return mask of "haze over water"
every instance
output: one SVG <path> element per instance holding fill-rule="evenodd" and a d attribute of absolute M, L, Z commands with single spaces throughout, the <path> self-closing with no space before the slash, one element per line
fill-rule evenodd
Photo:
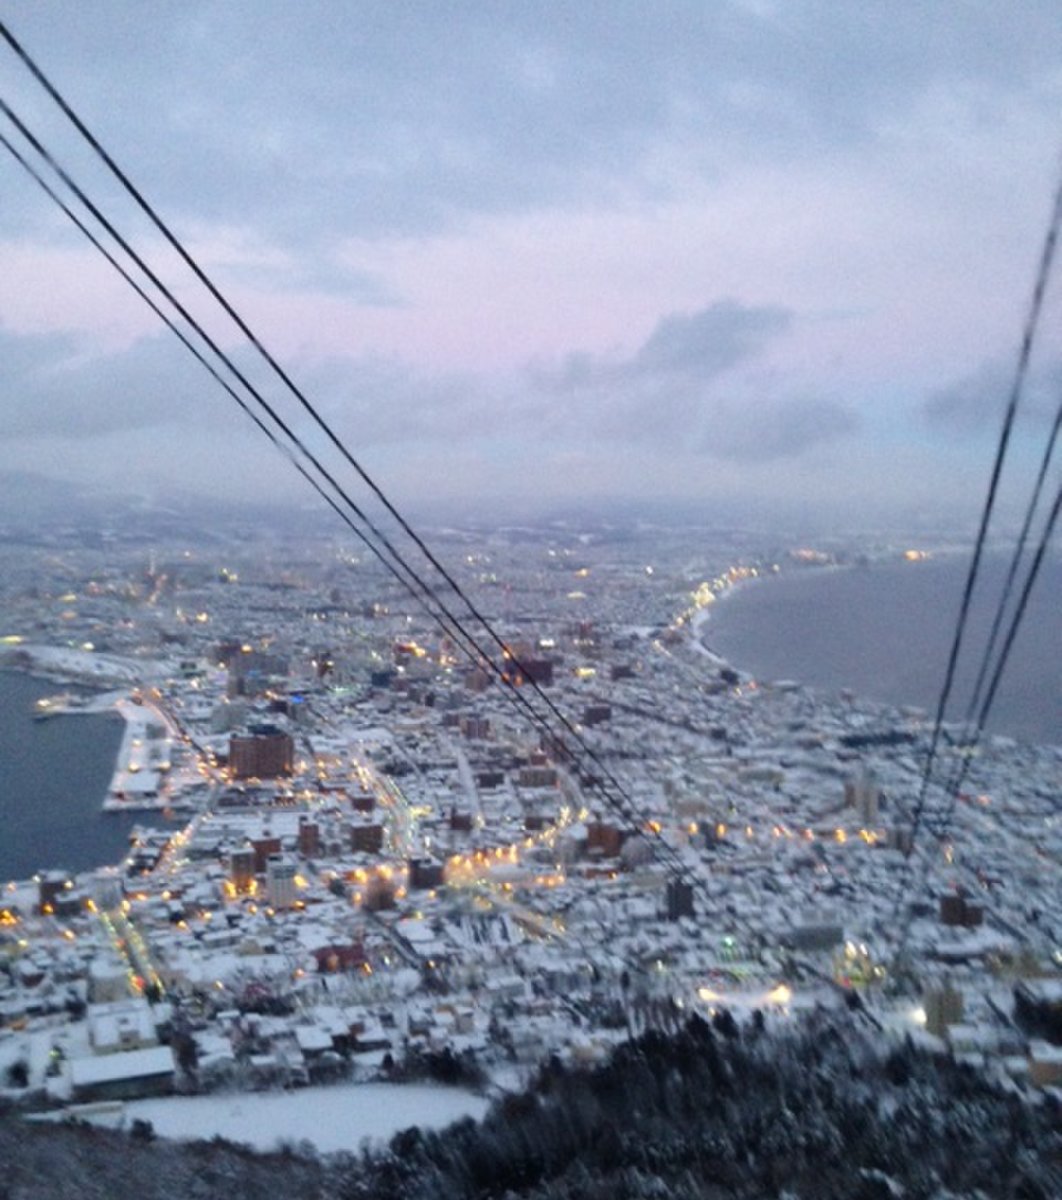
<path fill-rule="evenodd" d="M 763 680 L 790 678 L 829 693 L 848 687 L 859 695 L 889 703 L 919 705 L 935 712 L 969 561 L 964 556 L 918 563 L 894 562 L 838 570 L 820 569 L 792 570 L 777 578 L 747 585 L 715 607 L 703 634 L 706 644 L 736 665 Z M 989 730 L 1033 741 L 1062 743 L 1062 604 L 1062 561 L 1045 561 L 1005 671 L 988 724 Z M 946 717 L 950 720 L 962 719 L 1006 568 L 998 560 L 985 561 L 961 652 L 960 667 Z"/>

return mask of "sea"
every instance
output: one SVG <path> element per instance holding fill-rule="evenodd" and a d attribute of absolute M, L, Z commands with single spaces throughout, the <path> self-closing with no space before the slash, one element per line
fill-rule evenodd
<path fill-rule="evenodd" d="M 136 824 L 151 824 L 151 814 L 104 813 L 101 808 L 114 770 L 125 724 L 117 714 L 59 715 L 36 721 L 33 716 L 37 699 L 74 691 L 67 685 L 9 671 L 0 671 L 0 882 L 31 877 L 37 870 L 59 868 L 75 872 L 120 862 L 128 848 L 130 833 Z"/>
<path fill-rule="evenodd" d="M 888 560 L 863 566 L 796 568 L 736 587 L 714 606 L 701 635 L 706 645 L 731 663 L 762 680 L 792 679 L 828 694 L 847 689 L 868 699 L 936 711 L 969 564 L 966 556 L 951 555 L 915 562 Z M 1062 745 L 1062 559 L 1045 558 L 1017 635 L 986 725 L 988 731 L 1034 742 Z M 963 720 L 1007 570 L 1004 559 L 985 557 L 973 600 L 946 719 Z"/>

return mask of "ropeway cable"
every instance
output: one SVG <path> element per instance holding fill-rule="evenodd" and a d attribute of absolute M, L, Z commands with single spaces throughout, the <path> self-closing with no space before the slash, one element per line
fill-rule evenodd
<path fill-rule="evenodd" d="M 512 654 L 510 649 L 448 571 L 375 482 L 224 296 L 78 115 L 1 20 L 0 33 L 24 64 L 106 165 L 122 186 L 252 344 L 311 418 L 435 569 L 506 658 L 511 660 L 555 718 L 562 724 L 567 734 L 581 743 L 584 750 L 622 795 L 623 790 L 614 776 L 587 745 L 574 725 Z"/>
<path fill-rule="evenodd" d="M 584 751 L 621 795 L 625 795 L 623 787 L 581 736 L 578 730 L 513 655 L 506 644 L 448 571 L 349 451 L 344 444 L 184 247 L 151 205 L 143 196 L 3 22 L 0 20 L 0 33 L 24 64 L 106 165 L 118 181 L 258 351 L 318 426 L 459 598 L 490 638 L 521 673 L 538 697 L 563 726 L 567 734 L 580 743 Z"/>
<path fill-rule="evenodd" d="M 1018 360 L 1008 396 L 1004 418 L 998 441 L 989 483 L 951 645 L 943 684 L 938 700 L 931 739 L 912 819 L 912 849 L 920 828 L 934 764 L 939 746 L 947 703 L 951 693 L 973 594 L 979 572 L 983 550 L 1014 422 L 1026 379 L 1033 346 L 1038 329 L 1047 286 L 1053 265 L 1062 216 L 1062 179 L 1055 190 L 1049 223 L 1042 248 L 1029 308 L 1023 328 Z"/>
<path fill-rule="evenodd" d="M 1039 324 L 1045 295 L 1053 264 L 1062 216 L 1062 180 L 1056 188 L 1049 224 L 1042 249 L 1029 309 L 1024 326 L 1018 360 L 1011 386 L 992 470 L 951 646 L 943 685 L 939 696 L 930 745 L 914 812 L 913 836 L 917 835 L 941 734 L 947 703 L 951 693 L 971 602 L 980 567 L 982 554 L 1018 406 L 1023 392 L 1032 350 Z"/>
<path fill-rule="evenodd" d="M 1036 479 L 1026 511 L 993 619 L 987 643 L 964 719 L 964 730 L 959 742 L 966 748 L 976 747 L 984 727 L 985 718 L 977 719 L 978 710 L 983 698 L 984 688 L 992 662 L 992 656 L 1002 630 L 1004 615 L 1014 587 L 1036 511 L 1038 507 L 1059 434 L 1062 429 L 1062 401 L 1057 408 L 1050 433 L 1042 455 Z M 969 768 L 961 764 L 945 788 L 945 798 L 952 799 L 961 787 Z"/>
<path fill-rule="evenodd" d="M 1033 589 L 1056 526 L 1062 507 L 1062 486 L 1057 491 L 1031 565 L 1024 582 L 1017 606 L 1013 615 L 987 690 L 977 715 L 976 733 L 979 738 L 992 708 L 1004 670 L 1026 610 Z M 949 795 L 941 827 L 935 834 L 941 841 L 947 836 L 958 800 L 959 791 L 970 769 L 971 758 L 966 755 L 953 790 Z M 897 960 L 902 957 L 912 921 L 910 913 L 902 924 L 896 955 Z M 927 854 L 919 886 L 924 886 L 932 869 L 932 860 Z"/>
<path fill-rule="evenodd" d="M 1062 179 L 1055 188 L 1049 222 L 1042 247 L 1029 308 L 1023 327 L 1018 358 L 1010 390 L 974 549 L 964 588 L 942 688 L 938 701 L 931 740 L 913 813 L 910 844 L 904 852 L 904 861 L 893 911 L 893 920 L 899 919 L 904 900 L 911 884 L 911 862 L 925 814 L 925 809 L 934 763 L 939 746 L 947 702 L 950 696 L 970 606 L 1001 474 L 1019 402 L 1024 388 L 1033 346 L 1039 327 L 1045 295 L 1053 266 L 1062 217 Z M 1057 426 L 1057 420 L 1048 449 L 1041 463 L 1041 476 L 1046 474 Z M 1042 487 L 1042 477 L 1038 481 L 1025 520 L 1031 523 L 1033 507 Z M 901 928 L 900 947 L 905 943 L 911 920 L 909 914 Z M 995 677 L 996 687 L 1006 659 L 1000 659 Z"/>
<path fill-rule="evenodd" d="M 1027 607 L 1033 589 L 1056 526 L 1062 504 L 1062 486 L 1057 491 L 1031 565 L 1027 574 L 999 656 L 977 715 L 973 733 L 974 745 L 979 739 L 991 710 L 1012 648 Z M 971 759 L 967 754 L 962 761 L 962 765 L 954 784 L 949 790 L 944 818 L 937 837 L 945 838 L 957 803 L 959 792 L 969 772 Z"/>
<path fill-rule="evenodd" d="M 471 637 L 435 593 L 405 561 L 385 536 L 367 518 L 332 477 L 283 421 L 275 411 L 250 384 L 244 376 L 161 282 L 72 179 L 28 129 L 7 104 L 0 100 L 0 108 L 16 126 L 23 135 L 95 217 L 101 223 L 166 297 L 170 302 L 242 384 L 249 390 L 256 400 L 300 450 L 314 465 L 344 499 L 354 512 L 380 540 L 402 569 L 408 572 L 425 595 L 420 596 L 415 588 L 411 588 L 409 580 L 399 576 L 400 581 L 407 587 L 423 606 L 425 597 L 429 597 L 441 607 L 442 614 L 427 607 L 428 615 L 444 626 L 444 631 L 448 633 L 476 663 L 485 662 L 502 680 L 503 684 L 510 685 L 511 681 L 505 673 L 473 638 L 471 643 L 476 649 L 471 653 L 463 641 Z M 603 785 L 595 781 L 608 807 L 623 818 L 628 825 L 634 824 L 640 833 L 645 829 L 645 822 L 639 822 L 635 806 L 606 767 L 605 774 L 620 793 L 629 808 L 611 796 Z M 498 644 L 502 646 L 506 658 L 511 659 L 514 666 L 520 669 L 522 665 L 513 657 L 508 649 L 482 616 L 474 609 L 454 580 L 450 579 L 451 584 Z M 528 715 L 541 727 L 544 719 L 528 702 L 525 696 L 510 688 L 505 694 L 524 707 Z M 658 843 L 666 849 L 672 873 L 684 877 L 687 872 L 679 857 L 661 838 Z M 574 733 L 585 753 L 589 754 L 598 767 L 604 767 L 595 752 L 589 748 L 573 726 L 560 714 L 569 732 Z M 158 314 L 162 316 L 158 308 L 128 276 L 111 256 L 107 255 L 112 264 L 121 272 Z M 54 195 L 10 145 L 4 141 L 16 157 L 34 176 L 74 220 L 73 215 Z M 351 522 L 340 512 L 335 504 L 314 481 L 309 480 L 314 487 L 352 528 Z M 216 373 L 182 335 L 181 340 L 210 371 L 215 378 L 222 382 Z M 555 713 L 559 713 L 552 701 L 544 695 L 535 682 L 531 680 L 537 693 L 545 699 L 548 705 Z M 358 530 L 353 530 L 379 558 L 381 553 Z M 246 412 L 246 407 L 228 386 L 222 384 Z M 97 240 L 78 222 L 79 226 L 86 232 L 96 246 L 101 249 Z M 555 736 L 555 732 L 547 724 L 544 729 L 550 737 Z M 394 574 L 395 566 L 381 558 L 385 565 Z M 447 618 L 456 623 L 456 629 L 448 626 Z M 270 433 L 256 419 L 256 423 L 265 432 Z M 521 673 L 530 679 L 525 668 Z M 272 436 L 270 440 L 277 444 Z M 172 323 L 166 322 L 173 329 Z"/>

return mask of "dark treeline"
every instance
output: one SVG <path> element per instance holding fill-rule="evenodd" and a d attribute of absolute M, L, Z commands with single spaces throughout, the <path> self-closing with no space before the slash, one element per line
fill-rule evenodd
<path fill-rule="evenodd" d="M 651 1033 L 618 1048 L 606 1066 L 576 1071 L 554 1061 L 543 1068 L 528 1091 L 498 1102 L 480 1125 L 467 1120 L 437 1133 L 406 1129 L 382 1149 L 316 1159 L 307 1149 L 262 1157 L 218 1141 L 185 1146 L 153 1140 L 142 1126 L 133 1135 L 25 1126 L 12 1118 L 0 1122 L 0 1200 L 72 1200 L 100 1196 L 108 1200 L 276 1195 L 337 1200 L 467 1200 L 490 1197 L 536 1200 L 695 1200 L 1057 1200 L 1062 1194 L 1062 1108 L 1050 1094 L 1033 1100 L 991 1083 L 980 1074 L 947 1058 L 931 1057 L 908 1042 L 882 1049 L 843 1015 L 819 1013 L 785 1034 L 771 1034 L 759 1022 L 741 1030 L 724 1014 L 711 1025 L 695 1017 L 678 1035 Z"/>
<path fill-rule="evenodd" d="M 495 1107 L 482 1124 L 465 1121 L 442 1133 L 405 1132 L 395 1137 L 387 1151 L 367 1156 L 362 1168 L 339 1192 L 343 1200 L 434 1200 L 515 1196 L 547 1200 L 618 1200 L 645 1196 L 674 1200 L 787 1197 L 791 1200 L 909 1200 L 978 1197 L 1055 1200 L 1062 1195 L 1062 1113 L 1051 1098 L 1035 1105 L 991 1084 L 971 1069 L 901 1043 L 885 1053 L 841 1017 L 822 1014 L 786 1036 L 769 1035 L 759 1023 L 742 1032 L 725 1014 L 713 1026 L 696 1017 L 677 1035 L 650 1034 L 618 1048 L 609 1064 L 593 1071 L 572 1071 L 554 1061 L 542 1071 L 530 1090 Z"/>

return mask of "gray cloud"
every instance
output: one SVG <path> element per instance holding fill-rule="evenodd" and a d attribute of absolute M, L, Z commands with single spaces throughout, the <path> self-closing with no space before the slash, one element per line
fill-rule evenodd
<path fill-rule="evenodd" d="M 685 379 L 702 383 L 760 353 L 770 341 L 791 327 L 793 314 L 783 308 L 771 306 L 747 307 L 732 299 L 724 299 L 691 314 L 677 313 L 663 317 L 634 355 L 610 360 L 581 353 L 570 354 L 559 368 L 538 367 L 533 369 L 536 382 L 547 390 L 569 392 L 644 381 L 658 383 L 665 379 L 673 382 Z"/>
<path fill-rule="evenodd" d="M 494 7 L 477 3 L 397 4 L 376 0 L 341 6 L 324 0 L 173 4 L 108 0 L 83 8 L 58 0 L 42 0 L 14 14 L 15 31 L 64 86 L 96 131 L 168 213 L 223 223 L 252 222 L 315 243 L 354 235 L 435 230 L 467 216 L 559 203 L 598 203 L 605 196 L 657 197 L 683 185 L 658 168 L 670 148 L 708 179 L 742 161 L 788 161 L 881 138 L 883 123 L 901 129 L 930 95 L 946 93 L 978 106 L 985 121 L 1013 95 L 1035 96 L 1049 86 L 1062 50 L 1062 31 L 1053 2 L 1001 5 L 988 0 L 964 4 L 961 20 L 946 6 L 797 2 L 773 5 L 645 3 L 506 5 L 502 21 Z"/>
<path fill-rule="evenodd" d="M 748 307 L 727 299 L 693 314 L 672 314 L 662 319 L 640 348 L 627 358 L 601 358 L 583 353 L 569 355 L 557 367 L 534 363 L 516 377 L 453 373 L 426 374 L 393 357 L 369 356 L 354 360 L 335 358 L 302 363 L 297 373 L 306 390 L 352 442 L 364 445 L 440 440 L 452 443 L 483 437 L 505 437 L 560 442 L 589 435 L 614 439 L 674 443 L 690 436 L 690 423 L 699 421 L 708 383 L 740 364 L 755 359 L 771 341 L 791 326 L 792 314 L 777 307 Z"/>
<path fill-rule="evenodd" d="M 0 330 L 0 360 L 5 364 L 0 399 L 3 408 L 5 437 L 12 439 L 42 437 L 93 438 L 125 431 L 148 429 L 165 424 L 182 425 L 226 422 L 226 397 L 170 334 L 144 339 L 125 351 L 86 351 L 76 338 L 66 335 L 15 336 Z"/>
<path fill-rule="evenodd" d="M 853 408 L 835 400 L 818 397 L 767 398 L 737 402 L 722 401 L 714 405 L 703 426 L 699 447 L 703 452 L 738 462 L 755 462 L 797 457 L 817 445 L 855 433 L 860 425 Z"/>
<path fill-rule="evenodd" d="M 5 370 L 0 391 L 5 436 L 10 440 L 39 438 L 98 439 L 158 429 L 161 455 L 169 438 L 175 449 L 187 429 L 231 428 L 261 438 L 232 400 L 169 332 L 141 340 L 125 350 L 85 350 L 77 338 L 60 334 L 17 336 L 0 330 L 0 357 Z M 482 380 L 454 375 L 424 376 L 398 360 L 368 356 L 358 360 L 305 360 L 288 363 L 292 376 L 330 421 L 335 421 L 354 446 L 447 438 L 480 430 L 490 431 L 503 420 Z M 278 386 L 251 350 L 230 353 L 232 360 L 297 434 L 310 442 L 316 438 L 311 421 Z M 257 413 L 253 400 L 231 381 Z"/>
<path fill-rule="evenodd" d="M 743 404 L 713 390 L 713 385 L 743 364 L 751 363 L 793 324 L 792 313 L 775 306 L 749 307 L 729 298 L 692 313 L 670 314 L 661 319 L 642 345 L 628 357 L 599 357 L 584 353 L 571 354 L 555 367 L 536 362 L 517 378 L 447 375 L 423 377 L 396 360 L 364 359 L 356 363 L 334 361 L 316 366 L 310 376 L 316 394 L 327 397 L 327 408 L 352 436 L 365 443 L 507 436 L 554 444 L 579 444 L 588 438 L 605 438 L 616 444 L 686 445 L 719 457 L 746 458 L 791 456 L 819 440 L 848 431 L 855 423 L 848 411 L 830 403 L 751 399 Z M 760 431 L 766 409 L 770 411 L 769 427 Z"/>
<path fill-rule="evenodd" d="M 931 393 L 922 403 L 922 416 L 931 426 L 956 436 L 975 436 L 987 430 L 996 432 L 1000 429 L 1013 385 L 1015 370 L 1014 364 L 993 362 L 984 364 L 975 372 Z M 1051 419 L 1062 400 L 1062 359 L 1033 368 L 1028 375 L 1018 410 L 1018 420 L 1041 424 Z"/>
<path fill-rule="evenodd" d="M 309 367 L 300 375 L 351 444 L 364 446 L 435 441 L 454 447 L 481 439 L 516 439 L 545 446 L 578 446 L 604 440 L 618 452 L 624 445 L 680 448 L 722 460 L 749 462 L 797 457 L 815 445 L 855 432 L 859 425 L 853 408 L 829 398 L 778 396 L 767 386 L 739 377 L 739 368 L 752 365 L 793 323 L 792 313 L 774 306 L 751 307 L 727 299 L 690 314 L 671 314 L 661 319 L 642 345 L 626 358 L 574 354 L 552 369 L 538 362 L 513 379 L 468 375 L 422 375 L 394 359 L 333 360 Z"/>
<path fill-rule="evenodd" d="M 665 315 L 638 349 L 623 359 L 574 354 L 552 369 L 539 363 L 514 376 L 422 372 L 393 357 L 306 359 L 291 363 L 292 375 L 356 452 L 371 446 L 468 443 L 481 438 L 515 438 L 540 444 L 577 445 L 598 438 L 614 444 L 680 446 L 715 458 L 748 461 L 796 456 L 817 443 L 851 432 L 857 425 L 851 409 L 831 399 L 783 397 L 744 375 L 794 323 L 788 310 L 723 300 L 694 313 Z M 0 355 L 5 363 L 5 431 L 11 440 L 54 436 L 83 439 L 160 429 L 160 445 L 186 428 L 234 428 L 256 437 L 245 416 L 169 334 L 143 339 L 124 351 L 87 353 L 67 335 L 20 337 L 0 332 Z M 239 352 L 233 358 L 309 445 L 324 446 L 308 418 L 269 380 L 250 352 Z"/>
<path fill-rule="evenodd" d="M 561 438 L 589 434 L 632 443 L 680 444 L 717 458 L 738 461 L 792 457 L 819 443 L 853 432 L 859 425 L 853 409 L 831 398 L 777 397 L 774 384 L 749 373 L 766 350 L 793 327 L 794 315 L 778 306 L 747 306 L 728 298 L 691 314 L 671 314 L 661 319 L 642 345 L 627 358 L 604 359 L 584 354 L 569 356 L 560 367 L 551 371 L 539 366 L 530 375 L 537 389 L 528 415 Z"/>
<path fill-rule="evenodd" d="M 778 307 L 746 307 L 733 300 L 723 300 L 692 314 L 672 314 L 662 319 L 632 360 L 629 369 L 638 374 L 653 375 L 663 372 L 710 378 L 759 353 L 770 340 L 792 326 L 792 312 Z"/>
<path fill-rule="evenodd" d="M 456 443 L 495 432 L 505 424 L 504 407 L 484 380 L 474 376 L 454 374 L 427 375 L 394 358 L 369 357 L 354 361 L 334 359 L 304 365 L 297 375 L 309 394 L 317 399 L 321 412 L 352 446 L 441 441 Z"/>

